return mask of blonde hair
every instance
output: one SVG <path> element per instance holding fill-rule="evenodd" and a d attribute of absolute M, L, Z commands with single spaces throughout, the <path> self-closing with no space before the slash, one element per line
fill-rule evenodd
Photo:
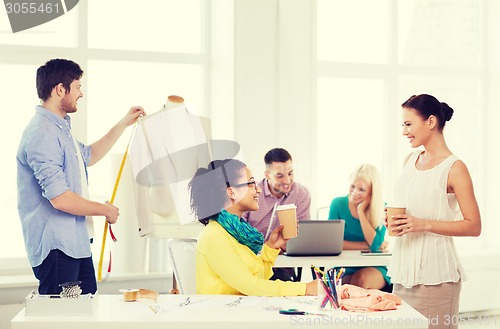
<path fill-rule="evenodd" d="M 367 217 L 373 228 L 376 228 L 382 225 L 382 219 L 383 203 L 381 181 L 379 172 L 377 168 L 373 165 L 369 163 L 365 163 L 358 167 L 351 175 L 351 183 L 358 177 L 365 179 L 371 187 L 371 198 L 367 213 Z"/>

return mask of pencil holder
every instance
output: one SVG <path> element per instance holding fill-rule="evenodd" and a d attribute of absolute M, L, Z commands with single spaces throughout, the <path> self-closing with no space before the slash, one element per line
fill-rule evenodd
<path fill-rule="evenodd" d="M 330 287 L 328 287 L 328 284 L 321 280 L 318 280 L 318 290 L 317 305 L 319 310 L 324 311 L 329 311 L 339 309 L 340 303 L 338 297 L 337 291 L 334 293 Z"/>

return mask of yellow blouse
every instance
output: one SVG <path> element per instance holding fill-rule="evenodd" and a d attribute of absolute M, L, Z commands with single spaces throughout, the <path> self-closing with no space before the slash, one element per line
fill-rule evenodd
<path fill-rule="evenodd" d="M 265 244 L 260 254 L 256 255 L 246 246 L 240 243 L 234 238 L 218 223 L 212 220 L 202 231 L 197 242 L 196 259 L 196 290 L 198 294 L 237 294 L 263 296 L 292 296 L 305 295 L 306 289 L 306 284 L 302 282 L 293 282 L 273 281 L 267 280 L 273 275 L 272 268 L 275 260 L 279 253 L 279 249 L 272 249 Z"/>

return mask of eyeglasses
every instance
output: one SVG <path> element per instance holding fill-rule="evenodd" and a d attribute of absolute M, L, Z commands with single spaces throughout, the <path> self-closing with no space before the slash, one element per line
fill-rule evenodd
<path fill-rule="evenodd" d="M 250 182 L 246 182 L 238 184 L 231 186 L 236 188 L 238 187 L 242 187 L 244 186 L 251 187 L 253 184 L 256 191 L 258 188 L 257 182 L 255 181 L 248 181 Z"/>

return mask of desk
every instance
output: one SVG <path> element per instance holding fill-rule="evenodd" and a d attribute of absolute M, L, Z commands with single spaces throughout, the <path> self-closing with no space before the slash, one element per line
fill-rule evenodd
<path fill-rule="evenodd" d="M 386 327 L 395 328 L 420 329 L 427 328 L 427 319 L 407 304 L 399 305 L 398 310 L 381 312 L 363 313 L 357 313 L 338 310 L 325 311 L 323 315 L 282 315 L 278 313 L 279 309 L 295 308 L 306 311 L 317 313 L 316 298 L 312 296 L 294 297 L 268 297 L 221 295 L 160 295 L 157 302 L 147 299 L 141 299 L 136 302 L 123 302 L 123 295 L 101 295 L 96 297 L 99 304 L 96 314 L 89 316 L 25 316 L 24 308 L 11 321 L 11 329 L 64 329 L 68 328 L 75 329 L 132 329 L 143 328 L 148 329 L 181 328 L 192 329 L 209 328 L 226 328 L 230 329 L 259 328 L 296 328 L 301 325 L 309 326 L 313 324 L 327 328 L 343 329 L 366 328 L 382 328 Z M 191 302 L 187 305 L 181 306 L 188 296 Z M 153 312 L 151 307 L 159 307 L 158 313 Z"/>
<path fill-rule="evenodd" d="M 388 255 L 384 256 L 375 255 L 363 256 L 359 250 L 346 250 L 337 256 L 320 256 L 316 257 L 310 256 L 291 256 L 279 255 L 275 262 L 274 267 L 303 267 L 307 268 L 313 265 L 318 267 L 323 266 L 328 268 L 331 267 L 345 267 L 368 266 L 388 266 L 392 257 Z"/>

